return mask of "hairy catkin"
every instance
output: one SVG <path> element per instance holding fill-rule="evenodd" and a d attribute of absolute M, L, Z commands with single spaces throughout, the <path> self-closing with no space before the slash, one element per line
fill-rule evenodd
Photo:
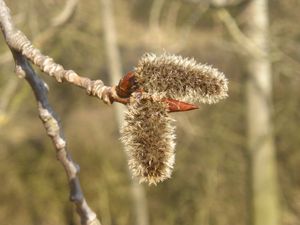
<path fill-rule="evenodd" d="M 170 177 L 172 172 L 173 166 L 175 159 L 175 141 L 174 128 L 171 123 L 172 121 L 167 112 L 167 105 L 163 102 L 159 96 L 145 93 L 134 93 L 131 98 L 128 107 L 128 111 L 125 116 L 125 120 L 123 128 L 121 130 L 121 140 L 124 144 L 129 159 L 128 164 L 133 176 L 138 178 L 140 182 L 146 182 L 150 184 L 156 184 Z"/>
<path fill-rule="evenodd" d="M 121 140 L 125 146 L 129 161 L 128 162 L 132 175 L 138 178 L 140 182 L 146 182 L 150 184 L 156 184 L 170 177 L 175 159 L 175 141 L 174 128 L 171 124 L 172 120 L 169 116 L 168 111 L 169 111 L 166 99 L 170 98 L 177 100 L 194 102 L 198 101 L 204 103 L 215 103 L 227 97 L 228 87 L 228 82 L 223 73 L 208 65 L 201 64 L 197 64 L 194 59 L 183 58 L 180 56 L 165 54 L 158 56 L 147 53 L 140 60 L 137 66 L 133 71 L 135 79 L 136 91 L 131 94 L 130 101 L 127 105 L 129 109 L 125 115 L 125 121 L 121 131 Z"/>
<path fill-rule="evenodd" d="M 134 71 L 139 86 L 145 91 L 149 93 L 165 93 L 166 97 L 174 98 L 180 100 L 194 102 L 211 103 L 215 103 L 227 97 L 228 87 L 228 82 L 224 74 L 211 66 L 197 63 L 194 59 L 183 58 L 180 56 L 165 54 L 158 56 L 154 54 L 147 53 L 143 55 Z"/>

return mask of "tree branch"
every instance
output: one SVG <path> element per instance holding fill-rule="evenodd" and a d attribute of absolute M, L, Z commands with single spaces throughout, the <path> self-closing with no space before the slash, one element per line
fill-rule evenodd
<path fill-rule="evenodd" d="M 91 210 L 87 203 L 81 190 L 79 179 L 78 177 L 79 167 L 72 159 L 66 148 L 66 141 L 64 137 L 61 124 L 59 123 L 59 119 L 53 110 L 48 101 L 47 94 L 47 87 L 43 80 L 39 78 L 31 66 L 26 58 L 18 52 L 12 50 L 13 55 L 16 63 L 16 72 L 24 75 L 26 80 L 29 84 L 33 91 L 38 104 L 38 109 L 40 118 L 42 121 L 48 135 L 51 139 L 55 147 L 57 159 L 61 162 L 66 172 L 68 179 L 70 187 L 70 200 L 76 205 L 78 214 L 80 215 L 81 220 L 81 224 L 86 225 L 96 224 L 100 224 L 95 213 Z"/>
<path fill-rule="evenodd" d="M 41 46 L 48 40 L 57 33 L 58 30 L 63 26 L 71 19 L 75 12 L 75 10 L 78 4 L 78 0 L 68 0 L 65 5 L 65 6 L 57 16 L 52 19 L 52 21 L 45 31 L 43 31 L 35 37 L 33 41 L 36 46 Z M 6 112 L 10 101 L 16 91 L 18 87 L 19 79 L 14 79 L 9 81 L 7 85 L 5 85 L 4 90 L 0 99 L 0 128 L 3 123 L 7 123 L 8 117 Z M 0 56 L 0 65 L 7 63 L 12 59 L 11 55 L 11 51 L 9 49 Z M 24 17 L 22 14 L 17 17 Z"/>
<path fill-rule="evenodd" d="M 65 23 L 73 16 L 79 0 L 68 0 L 65 5 L 64 9 L 62 11 L 58 16 L 53 19 L 51 24 L 56 27 L 60 26 Z"/>
<path fill-rule="evenodd" d="M 266 57 L 265 53 L 248 37 L 243 33 L 234 19 L 230 13 L 224 8 L 220 8 L 217 12 L 217 14 L 218 18 L 222 21 L 230 34 L 235 41 L 238 45 L 240 51 L 240 48 L 244 49 L 246 53 L 254 57 Z M 273 46 L 272 51 L 269 57 L 271 61 L 276 61 L 280 59 L 284 59 L 288 60 L 291 64 L 300 68 L 300 63 L 292 57 L 287 54 L 275 46 Z"/>
<path fill-rule="evenodd" d="M 52 19 L 46 30 L 43 31 L 35 37 L 34 38 L 33 43 L 35 43 L 35 45 L 39 47 L 40 46 L 47 41 L 51 37 L 55 34 L 57 30 L 63 26 L 68 23 L 74 14 L 78 3 L 78 0 L 68 0 L 65 5 L 65 6 L 57 16 Z M 8 63 L 11 59 L 11 52 L 8 50 L 0 55 L 0 64 Z M 23 15 L 19 15 L 18 17 L 24 17 Z"/>
<path fill-rule="evenodd" d="M 70 188 L 70 200 L 76 205 L 77 211 L 81 219 L 81 225 L 101 225 L 95 214 L 88 205 L 81 190 L 79 179 L 78 177 L 79 167 L 72 159 L 66 148 L 66 141 L 58 118 L 49 104 L 47 96 L 47 86 L 41 78 L 39 78 L 27 60 L 29 59 L 47 73 L 49 73 L 59 81 L 65 80 L 78 86 L 86 88 L 91 94 L 100 93 L 92 89 L 98 84 L 100 88 L 105 90 L 107 87 L 103 85 L 102 81 L 92 81 L 87 78 L 82 78 L 72 71 L 63 69 L 63 67 L 57 64 L 50 58 L 41 54 L 38 50 L 34 48 L 24 34 L 15 28 L 12 22 L 9 10 L 3 0 L 0 0 L 0 25 L 6 41 L 13 55 L 16 65 L 16 73 L 22 75 L 30 85 L 33 91 L 38 104 L 39 116 L 43 123 L 47 133 L 55 146 L 57 158 L 63 166 L 66 172 Z M 104 100 L 102 93 L 100 97 Z"/>
<path fill-rule="evenodd" d="M 218 17 L 224 24 L 230 33 L 233 38 L 239 45 L 241 47 L 249 54 L 255 57 L 266 57 L 265 53 L 249 38 L 241 31 L 235 21 L 227 10 L 223 8 L 222 8 L 217 11 L 217 15 Z"/>
<path fill-rule="evenodd" d="M 82 77 L 72 70 L 67 70 L 61 65 L 57 63 L 50 57 L 42 54 L 39 50 L 35 48 L 23 33 L 19 30 L 15 28 L 12 22 L 9 10 L 3 0 L 0 0 L 0 23 L 6 41 L 10 49 L 21 54 L 48 75 L 55 78 L 59 82 L 67 82 L 82 88 L 86 90 L 88 94 L 97 97 L 107 104 L 113 103 L 114 101 L 124 103 L 117 95 L 114 87 L 105 86 L 101 80 L 92 80 L 86 77 Z"/>

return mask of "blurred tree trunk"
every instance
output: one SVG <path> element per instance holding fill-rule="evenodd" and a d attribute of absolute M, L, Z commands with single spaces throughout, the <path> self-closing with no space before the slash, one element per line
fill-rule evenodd
<path fill-rule="evenodd" d="M 104 30 L 106 51 L 108 60 L 109 72 L 112 84 L 117 85 L 122 76 L 122 68 L 119 50 L 118 50 L 116 34 L 112 5 L 111 4 L 111 0 L 101 0 L 102 16 Z M 147 225 L 149 224 L 147 204 L 146 196 L 144 188 L 140 185 L 136 179 L 132 179 L 131 186 L 135 217 L 136 221 L 136 225 Z M 117 119 L 120 128 L 123 121 L 124 115 L 124 107 L 120 104 L 115 104 L 115 110 L 117 114 Z"/>
<path fill-rule="evenodd" d="M 268 42 L 269 44 L 268 31 L 269 26 L 268 15 L 268 0 L 250 0 L 247 10 L 247 33 L 252 42 L 260 49 L 262 54 L 251 55 L 248 60 L 248 68 L 249 76 L 247 82 L 248 118 L 248 136 L 249 146 L 252 162 L 252 186 L 253 200 L 252 204 L 253 208 L 253 220 L 254 225 L 280 225 L 279 195 L 276 159 L 276 151 L 273 138 L 272 129 L 272 76 L 271 65 L 268 53 L 269 49 Z"/>

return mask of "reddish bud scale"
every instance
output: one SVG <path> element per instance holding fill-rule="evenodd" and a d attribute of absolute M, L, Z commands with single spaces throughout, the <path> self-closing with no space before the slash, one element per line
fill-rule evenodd
<path fill-rule="evenodd" d="M 138 90 L 138 86 L 135 77 L 134 73 L 130 71 L 121 79 L 116 89 L 117 94 L 120 98 L 118 102 L 120 102 L 124 104 L 128 104 L 128 99 L 133 92 L 141 92 L 142 94 L 142 91 Z M 184 102 L 170 98 L 162 98 L 162 102 L 163 102 L 167 103 L 168 107 L 168 112 L 178 112 L 194 110 L 199 108 L 195 105 Z M 123 99 L 125 101 L 119 101 Z"/>
<path fill-rule="evenodd" d="M 135 77 L 134 72 L 130 71 L 122 78 L 116 88 L 117 95 L 122 98 L 126 98 L 130 97 L 130 96 L 133 92 L 137 90 L 138 87 L 137 84 Z"/>
<path fill-rule="evenodd" d="M 196 105 L 184 102 L 169 98 L 163 98 L 162 101 L 163 102 L 167 103 L 168 107 L 168 112 L 180 112 L 193 110 L 199 108 Z"/>

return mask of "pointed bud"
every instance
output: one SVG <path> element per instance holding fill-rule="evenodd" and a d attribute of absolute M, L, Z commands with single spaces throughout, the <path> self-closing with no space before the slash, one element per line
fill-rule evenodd
<path fill-rule="evenodd" d="M 168 107 L 168 112 L 179 112 L 188 111 L 196 109 L 198 109 L 199 108 L 195 105 L 173 99 L 167 98 L 162 98 L 162 101 L 166 103 Z"/>

